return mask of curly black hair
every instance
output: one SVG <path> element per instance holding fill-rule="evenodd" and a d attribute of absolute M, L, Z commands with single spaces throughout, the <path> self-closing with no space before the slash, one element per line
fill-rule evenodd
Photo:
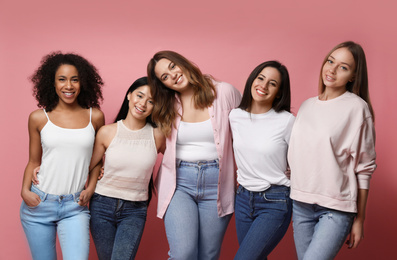
<path fill-rule="evenodd" d="M 38 102 L 38 107 L 44 108 L 49 112 L 53 110 L 57 105 L 59 101 L 59 98 L 55 90 L 55 75 L 58 68 L 62 65 L 73 65 L 77 70 L 79 74 L 80 88 L 80 92 L 77 98 L 77 102 L 81 107 L 86 108 L 92 107 L 99 108 L 100 104 L 99 103 L 103 100 L 102 91 L 102 87 L 104 83 L 97 70 L 91 63 L 79 55 L 71 53 L 53 52 L 43 57 L 40 66 L 30 78 L 34 85 L 33 88 L 33 94 Z"/>

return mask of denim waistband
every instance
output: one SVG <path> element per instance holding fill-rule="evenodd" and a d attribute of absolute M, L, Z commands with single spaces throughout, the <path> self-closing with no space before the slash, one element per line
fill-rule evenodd
<path fill-rule="evenodd" d="M 212 160 L 206 161 L 198 161 L 194 162 L 179 160 L 181 159 L 176 159 L 176 167 L 184 166 L 193 167 L 201 166 L 205 165 L 210 166 L 214 166 L 219 165 L 219 159 Z"/>
<path fill-rule="evenodd" d="M 259 194 L 267 192 L 277 192 L 289 191 L 290 189 L 291 188 L 283 185 L 271 185 L 269 188 L 262 191 L 251 191 L 245 188 L 241 185 L 239 185 L 239 188 L 243 190 L 243 191 L 247 191 L 256 194 L 258 193 Z"/>
<path fill-rule="evenodd" d="M 35 193 L 39 196 L 42 201 L 46 200 L 53 201 L 60 201 L 58 202 L 65 201 L 78 201 L 81 191 L 77 192 L 73 194 L 57 195 L 46 193 L 37 188 L 36 186 L 32 185 L 31 187 L 31 191 Z"/>

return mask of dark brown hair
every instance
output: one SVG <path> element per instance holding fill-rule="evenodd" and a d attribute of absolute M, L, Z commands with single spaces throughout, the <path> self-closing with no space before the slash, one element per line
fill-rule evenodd
<path fill-rule="evenodd" d="M 276 69 L 280 73 L 281 77 L 280 87 L 277 95 L 273 102 L 272 107 L 277 113 L 283 110 L 290 112 L 291 100 L 290 83 L 289 74 L 287 69 L 284 65 L 277 61 L 268 61 L 260 64 L 252 71 L 247 80 L 245 86 L 242 99 L 239 108 L 250 112 L 251 108 L 252 100 L 252 94 L 251 89 L 254 81 L 262 70 L 267 67 L 271 67 Z"/>
<path fill-rule="evenodd" d="M 156 77 L 155 71 L 155 67 L 158 61 L 162 59 L 168 59 L 177 65 L 188 76 L 187 78 L 191 86 L 194 90 L 194 103 L 197 108 L 205 108 L 211 106 L 216 96 L 216 90 L 212 81 L 212 77 L 208 75 L 203 75 L 199 68 L 195 64 L 176 52 L 167 50 L 163 51 L 157 52 L 149 62 L 147 66 L 148 82 L 153 90 L 153 96 L 156 101 L 156 104 L 153 109 L 152 118 L 166 136 L 169 136 L 177 116 L 177 112 L 175 109 L 176 96 L 177 92 L 166 87 L 161 80 Z"/>

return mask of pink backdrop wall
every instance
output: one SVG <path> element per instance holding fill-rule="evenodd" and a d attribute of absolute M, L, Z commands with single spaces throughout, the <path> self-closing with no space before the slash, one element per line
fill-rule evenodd
<path fill-rule="evenodd" d="M 397 157 L 396 88 L 397 33 L 396 5 L 394 0 L 365 1 L 347 0 L 321 1 L 313 0 L 301 1 L 287 0 L 283 1 L 247 0 L 236 3 L 227 0 L 173 1 L 108 1 L 102 0 L 36 1 L 0 0 L 0 62 L 1 90 L 0 94 L 1 136 L 1 187 L 2 208 L 0 218 L 0 259 L 29 259 L 30 255 L 19 219 L 20 191 L 23 171 L 28 159 L 28 144 L 27 121 L 29 113 L 36 108 L 36 103 L 31 94 L 31 84 L 27 79 L 38 65 L 43 55 L 56 50 L 79 53 L 96 65 L 105 81 L 103 110 L 108 123 L 112 121 L 128 86 L 138 77 L 144 75 L 149 58 L 158 50 L 169 49 L 177 51 L 194 61 L 205 73 L 209 73 L 221 80 L 231 83 L 241 91 L 250 71 L 260 62 L 271 59 L 278 59 L 288 67 L 291 78 L 293 111 L 297 112 L 302 101 L 316 94 L 320 65 L 326 53 L 337 43 L 347 40 L 353 40 L 361 43 L 367 54 L 371 97 L 376 115 L 378 168 L 372 181 L 365 226 L 365 239 L 357 250 L 343 249 L 337 259 L 390 259 L 395 257 L 395 241 L 397 205 L 397 177 L 394 163 Z M 168 249 L 162 221 L 155 217 L 155 199 L 149 210 L 147 224 L 137 259 L 165 259 Z M 271 259 L 295 259 L 291 228 L 272 255 Z M 223 246 L 221 259 L 232 259 L 238 247 L 233 220 L 229 226 Z M 93 245 L 89 259 L 97 259 Z"/>

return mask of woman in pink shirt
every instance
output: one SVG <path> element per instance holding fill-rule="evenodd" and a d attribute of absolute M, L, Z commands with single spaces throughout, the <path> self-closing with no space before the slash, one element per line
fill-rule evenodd
<path fill-rule="evenodd" d="M 149 82 L 155 89 L 155 95 L 156 105 L 153 111 L 153 119 L 161 128 L 166 137 L 166 148 L 160 170 L 157 176 L 156 185 L 158 192 L 158 218 L 164 218 L 167 237 L 170 248 L 169 255 L 171 259 L 218 259 L 223 238 L 234 209 L 235 183 L 235 174 L 230 127 L 228 117 L 229 112 L 239 105 L 241 97 L 239 91 L 229 84 L 215 81 L 211 76 L 203 75 L 198 67 L 181 55 L 171 51 L 160 51 L 153 56 L 147 67 Z"/>
<path fill-rule="evenodd" d="M 347 242 L 349 248 L 356 248 L 363 237 L 363 226 L 370 179 L 376 167 L 375 160 L 375 135 L 373 121 L 373 112 L 369 96 L 366 61 L 364 51 L 360 45 L 350 41 L 338 45 L 330 51 L 322 64 L 319 86 L 319 96 L 306 100 L 300 107 L 291 135 L 288 157 L 291 170 L 291 197 L 293 201 L 293 222 L 295 243 L 298 259 L 334 259 L 350 232 L 350 237 Z"/>

